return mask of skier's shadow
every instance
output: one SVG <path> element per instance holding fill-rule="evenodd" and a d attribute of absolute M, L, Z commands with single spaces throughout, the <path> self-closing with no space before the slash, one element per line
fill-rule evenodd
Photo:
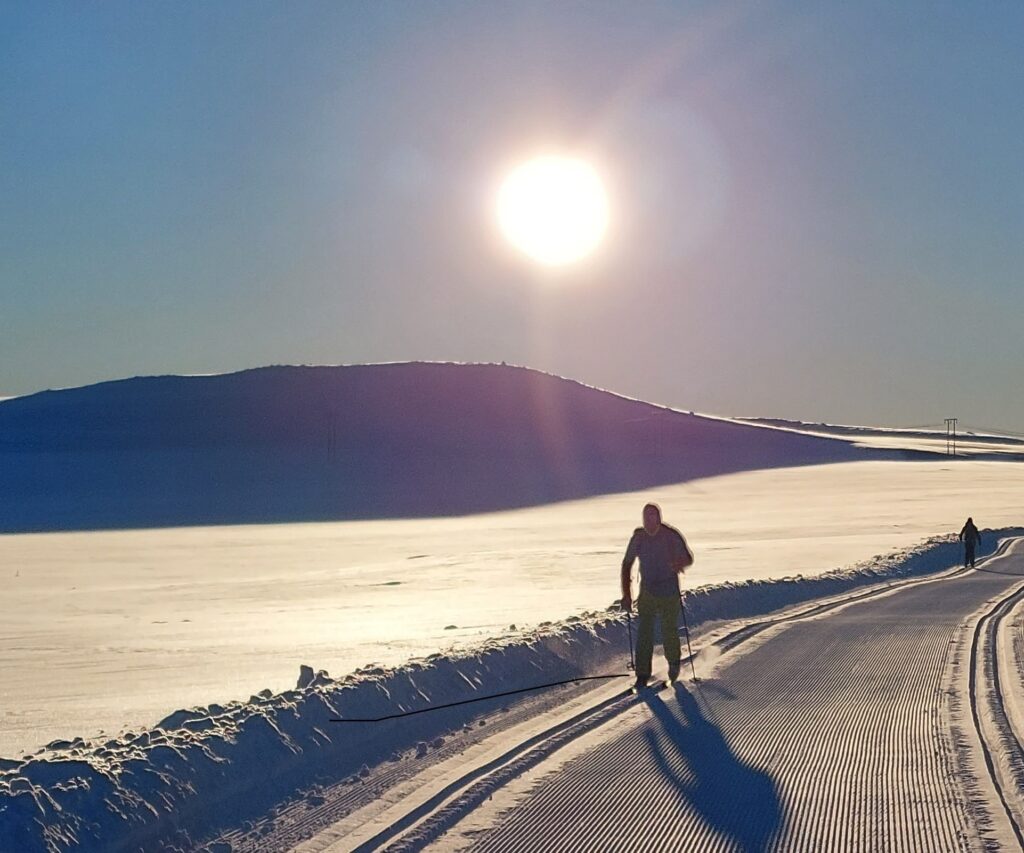
<path fill-rule="evenodd" d="M 676 683 L 674 697 L 681 715 L 674 712 L 657 694 L 644 698 L 671 743 L 671 748 L 664 747 L 664 740 L 651 731 L 647 735 L 651 753 L 660 771 L 671 782 L 679 798 L 681 808 L 693 808 L 713 828 L 728 838 L 744 853 L 756 853 L 767 850 L 777 836 L 782 820 L 782 808 L 776 785 L 768 774 L 740 761 L 730 748 L 719 728 L 705 717 L 697 701 L 682 685 Z M 689 773 L 680 772 L 679 757 L 684 760 Z"/>

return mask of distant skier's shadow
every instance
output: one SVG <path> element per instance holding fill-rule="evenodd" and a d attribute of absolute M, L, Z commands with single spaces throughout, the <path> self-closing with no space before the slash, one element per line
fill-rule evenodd
<path fill-rule="evenodd" d="M 682 685 L 676 684 L 674 697 L 682 717 L 674 713 L 656 693 L 645 700 L 671 742 L 671 749 L 684 760 L 690 774 L 680 773 L 678 760 L 664 746 L 664 740 L 652 732 L 648 733 L 649 746 L 657 766 L 678 792 L 681 807 L 692 807 L 709 825 L 732 841 L 739 850 L 749 853 L 767 850 L 776 837 L 781 826 L 782 810 L 776 785 L 768 774 L 740 761 L 730 748 L 719 728 L 705 717 L 697 701 Z"/>

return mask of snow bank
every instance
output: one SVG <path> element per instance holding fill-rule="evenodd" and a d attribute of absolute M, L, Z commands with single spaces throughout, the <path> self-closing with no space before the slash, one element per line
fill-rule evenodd
<path fill-rule="evenodd" d="M 247 701 L 176 711 L 150 731 L 130 732 L 104 743 L 76 740 L 56 742 L 22 761 L 0 760 L 0 837 L 4 849 L 26 851 L 137 849 L 191 849 L 219 829 L 241 825 L 315 780 L 358 780 L 361 768 L 416 750 L 477 717 L 508 705 L 509 699 L 494 699 L 380 723 L 333 723 L 332 718 L 375 717 L 590 674 L 625 671 L 627 640 L 624 617 L 613 607 L 602 613 L 587 613 L 529 633 L 497 641 L 457 657 L 437 654 L 397 669 L 367 668 L 340 680 L 304 666 L 297 689 L 275 694 L 265 690 Z M 691 627 L 763 614 L 812 599 L 836 595 L 862 585 L 933 573 L 958 563 L 961 547 L 953 538 L 943 537 L 848 568 L 815 577 L 725 584 L 691 591 L 687 601 Z M 1024 534 L 1022 528 L 987 532 L 981 554 L 993 552 L 999 538 Z"/>

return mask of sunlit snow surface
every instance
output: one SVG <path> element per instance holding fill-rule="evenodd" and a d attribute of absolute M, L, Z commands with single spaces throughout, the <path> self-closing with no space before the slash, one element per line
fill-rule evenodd
<path fill-rule="evenodd" d="M 1024 465 L 962 461 L 940 462 L 866 462 L 749 472 L 631 494 L 600 497 L 547 507 L 452 519 L 335 523 L 0 536 L 0 561 L 6 601 L 0 660 L 5 677 L 0 688 L 0 755 L 15 756 L 56 738 L 151 725 L 175 708 L 245 697 L 267 686 L 276 691 L 293 685 L 301 662 L 340 675 L 371 662 L 390 664 L 504 633 L 512 622 L 521 627 L 607 606 L 618 597 L 618 567 L 624 547 L 647 499 L 661 502 L 667 520 L 684 530 L 698 558 L 686 586 L 824 572 L 937 534 L 958 531 L 968 513 L 983 527 L 1019 524 Z"/>
<path fill-rule="evenodd" d="M 826 424 L 766 418 L 738 418 L 740 422 L 754 423 L 805 434 L 844 439 L 861 448 L 889 450 L 900 449 L 946 455 L 953 448 L 957 456 L 1003 460 L 1013 459 L 1020 462 L 1024 456 L 1024 436 L 990 431 L 961 430 L 952 435 L 939 428 L 893 428 Z"/>

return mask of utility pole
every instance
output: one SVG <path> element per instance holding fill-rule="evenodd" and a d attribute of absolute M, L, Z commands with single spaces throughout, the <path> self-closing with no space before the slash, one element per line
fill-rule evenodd
<path fill-rule="evenodd" d="M 947 455 L 956 455 L 956 434 L 958 418 L 945 418 L 946 432 L 946 449 Z"/>
<path fill-rule="evenodd" d="M 337 446 L 337 427 L 335 417 L 336 414 L 333 408 L 329 407 L 325 410 L 325 432 L 327 457 L 328 461 L 333 460 Z"/>

